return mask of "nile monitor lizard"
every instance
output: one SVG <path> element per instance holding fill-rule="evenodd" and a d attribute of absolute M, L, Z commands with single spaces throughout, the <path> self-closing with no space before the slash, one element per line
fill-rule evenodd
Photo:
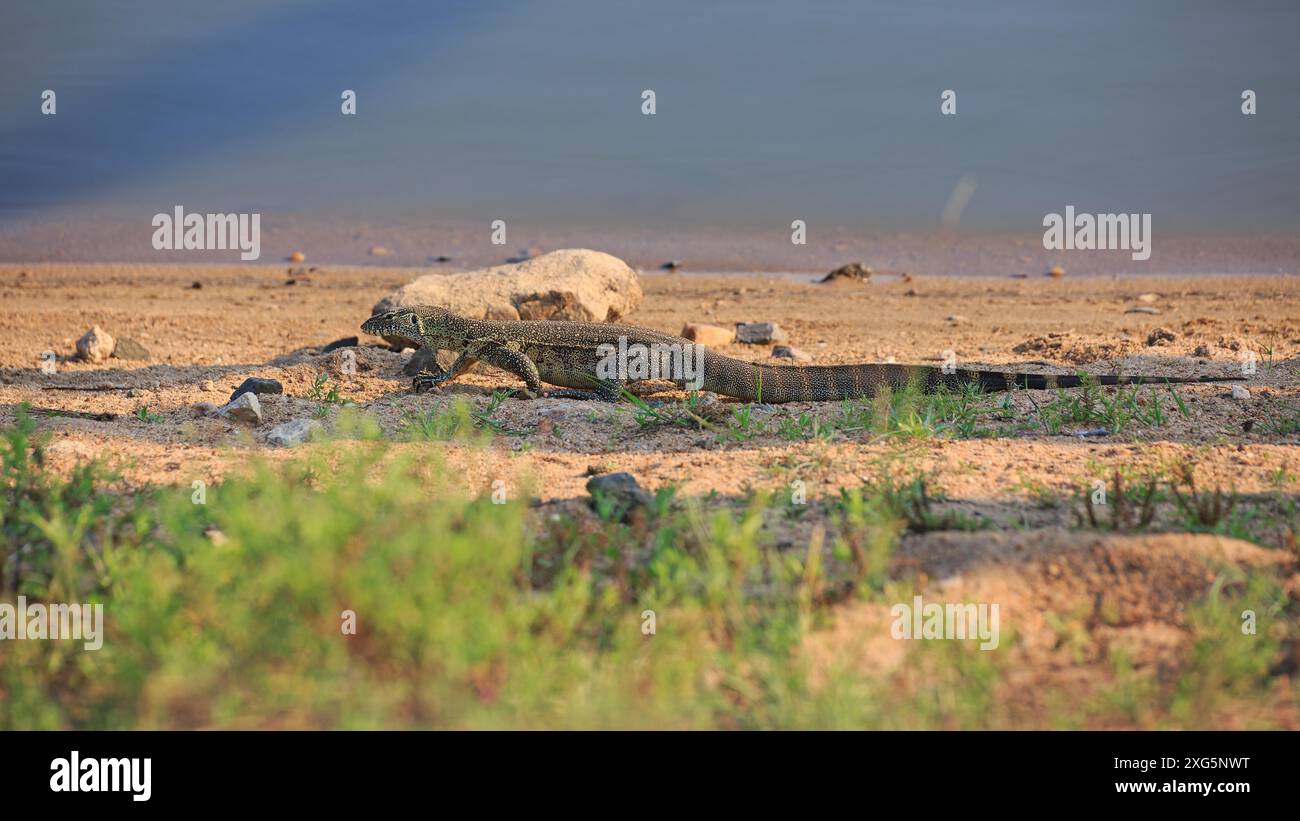
<path fill-rule="evenodd" d="M 805 366 L 758 364 L 723 356 L 686 339 L 629 325 L 562 321 L 510 321 L 472 320 L 438 307 L 415 305 L 372 316 L 361 327 L 363 331 L 411 346 L 451 351 L 460 355 L 447 370 L 419 374 L 412 383 L 417 392 L 452 380 L 479 360 L 518 375 L 527 386 L 522 395 L 532 398 L 543 394 L 542 382 L 570 389 L 547 392 L 549 396 L 618 399 L 626 383 L 655 377 L 739 399 L 773 403 L 840 400 L 874 396 L 883 387 L 898 389 L 914 386 L 925 392 L 974 384 L 982 391 L 1078 387 L 1082 377 L 896 364 L 860 364 Z M 1178 378 L 1099 375 L 1090 378 L 1102 385 L 1231 381 L 1233 377 Z M 645 375 L 647 361 L 664 366 L 650 376 Z M 627 358 L 642 358 L 628 366 Z M 626 370 L 617 370 L 620 357 Z"/>

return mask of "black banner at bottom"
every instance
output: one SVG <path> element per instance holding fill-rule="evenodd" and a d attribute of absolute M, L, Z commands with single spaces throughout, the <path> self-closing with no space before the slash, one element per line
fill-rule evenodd
<path fill-rule="evenodd" d="M 660 809 L 759 806 L 765 809 L 787 801 L 859 800 L 887 793 L 936 805 L 968 806 L 976 797 L 1065 800 L 1070 806 L 1197 801 L 1220 810 L 1258 799 L 1275 802 L 1294 794 L 1290 733 L 1008 732 L 778 733 L 258 732 L 65 732 L 0 734 L 0 800 L 6 808 L 235 809 L 287 806 L 300 810 L 395 801 L 472 801 L 498 811 L 515 803 L 534 811 L 608 793 L 638 805 L 651 797 Z"/>

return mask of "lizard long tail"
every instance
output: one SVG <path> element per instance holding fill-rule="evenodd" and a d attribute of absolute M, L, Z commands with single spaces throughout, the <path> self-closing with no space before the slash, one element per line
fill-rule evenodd
<path fill-rule="evenodd" d="M 777 403 L 804 401 L 830 401 L 872 397 L 884 387 L 899 390 L 914 386 L 922 392 L 931 393 L 944 388 L 956 391 L 969 384 L 976 384 L 983 393 L 1017 389 L 1048 389 L 1078 387 L 1084 384 L 1084 378 L 1071 374 L 1039 374 L 963 369 L 945 373 L 940 367 L 891 364 L 873 364 L 817 366 L 770 365 L 745 362 L 710 352 L 705 356 L 703 389 L 750 401 Z M 1094 375 L 1087 378 L 1101 385 L 1123 385 L 1236 381 L 1239 377 L 1169 377 Z"/>

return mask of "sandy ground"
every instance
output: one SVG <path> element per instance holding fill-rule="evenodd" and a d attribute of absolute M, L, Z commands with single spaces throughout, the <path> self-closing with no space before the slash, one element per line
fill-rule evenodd
<path fill-rule="evenodd" d="M 676 334 L 685 322 L 777 321 L 816 364 L 865 361 L 936 362 L 950 349 L 961 364 L 1170 375 L 1235 375 L 1252 353 L 1258 369 L 1246 380 L 1250 398 L 1233 398 L 1226 384 L 1178 386 L 1189 415 L 1170 410 L 1168 423 L 1088 438 L 1030 428 L 1009 438 L 916 441 L 902 449 L 902 457 L 932 475 L 932 488 L 953 508 L 995 523 L 987 532 L 907 536 L 897 561 L 936 585 L 952 584 L 998 596 L 1023 615 L 1018 626 L 1040 665 L 1024 677 L 1028 694 L 1046 677 L 1069 683 L 1091 664 L 1104 679 L 1105 653 L 1100 648 L 1065 664 L 1040 616 L 1047 604 L 1112 591 L 1127 601 L 1124 619 L 1090 634 L 1101 645 L 1117 630 L 1152 670 L 1187 641 L 1180 606 L 1202 594 L 1223 556 L 1244 568 L 1269 567 L 1300 593 L 1285 520 L 1263 542 L 1282 549 L 1270 550 L 1216 536 L 1101 536 L 1074 532 L 1079 489 L 1119 468 L 1133 471 L 1193 461 L 1198 483 L 1293 503 L 1300 494 L 1300 434 L 1269 432 L 1267 422 L 1300 407 L 1300 287 L 1288 277 L 879 279 L 869 284 L 818 285 L 801 276 L 653 274 L 644 275 L 645 303 L 628 321 Z M 0 422 L 9 423 L 19 402 L 47 411 L 114 415 L 110 420 L 46 415 L 40 425 L 55 436 L 49 459 L 56 469 L 99 456 L 121 469 L 129 484 L 210 482 L 245 464 L 252 453 L 284 459 L 291 451 L 265 445 L 265 431 L 278 422 L 315 416 L 322 404 L 307 397 L 317 374 L 329 374 L 340 395 L 378 418 L 386 433 L 397 434 L 404 414 L 442 407 L 457 395 L 485 407 L 492 388 L 516 384 L 496 370 L 471 373 L 438 395 L 412 395 L 402 357 L 363 335 L 355 374 L 343 373 L 343 353 L 320 354 L 319 346 L 355 334 L 377 298 L 419 274 L 418 269 L 323 267 L 290 275 L 285 266 L 246 267 L 44 263 L 0 266 Z M 828 499 L 874 475 L 882 459 L 900 459 L 900 443 L 865 432 L 836 432 L 827 441 L 783 438 L 780 420 L 809 416 L 832 421 L 843 411 L 837 403 L 785 405 L 763 415 L 765 430 L 741 437 L 666 425 L 640 425 L 630 406 L 556 399 L 506 400 L 492 415 L 506 432 L 487 445 L 420 443 L 404 447 L 440 447 L 464 475 L 468 492 L 487 492 L 494 479 L 553 504 L 579 505 L 589 473 L 626 469 L 652 490 L 672 483 L 687 497 L 715 492 L 733 500 L 757 487 L 787 494 L 794 481 L 803 482 L 810 502 Z M 220 404 L 249 375 L 281 380 L 284 396 L 263 396 L 267 422 L 257 430 L 193 412 L 195 402 Z M 92 325 L 141 342 L 153 353 L 150 363 L 73 361 L 75 340 Z M 883 658 L 853 625 L 874 616 L 851 606 L 825 641 L 836 658 Z M 1014 413 L 1031 422 L 1051 392 L 1017 393 Z M 779 542 L 805 546 L 816 516 L 791 524 Z M 734 344 L 721 349 L 731 356 L 764 361 L 770 347 Z M 62 357 L 51 375 L 39 370 L 44 350 Z M 1294 727 L 1292 708 L 1279 706 L 1277 720 Z M 340 409 L 327 405 L 322 421 L 329 425 Z M 1116 571 L 1117 555 L 1136 561 Z"/>
<path fill-rule="evenodd" d="M 1250 400 L 1232 399 L 1226 384 L 1179 387 L 1191 417 L 1173 413 L 1167 425 L 1093 438 L 1028 433 L 1015 439 L 938 441 L 922 446 L 920 457 L 944 468 L 951 497 L 996 498 L 1020 477 L 1053 485 L 1077 479 L 1090 462 L 1116 462 L 1195 451 L 1208 471 L 1221 471 L 1244 491 L 1268 486 L 1276 469 L 1295 455 L 1296 435 L 1270 435 L 1260 423 L 1300 400 L 1300 288 L 1289 278 L 1085 279 L 895 279 L 864 285 L 818 285 L 797 277 L 644 275 L 645 303 L 629 321 L 676 334 L 685 322 L 778 321 L 793 344 L 822 364 L 862 361 L 938 362 L 949 349 L 963 366 L 1020 364 L 1040 371 L 1192 375 L 1236 375 L 1252 351 L 1258 368 L 1247 380 Z M 404 360 L 363 335 L 356 376 L 342 374 L 341 355 L 316 353 L 329 341 L 353 335 L 377 299 L 418 272 L 399 269 L 321 269 L 291 277 L 284 268 L 203 268 L 123 265 L 0 265 L 4 333 L 0 338 L 0 405 L 7 416 L 20 401 L 50 410 L 117 414 L 113 421 L 61 418 L 45 422 L 71 455 L 84 449 L 117 462 L 139 482 L 187 481 L 191 474 L 214 476 L 261 446 L 264 431 L 278 421 L 310 416 L 320 405 L 305 398 L 317 373 L 329 373 L 342 398 L 354 401 L 395 430 L 405 412 L 437 407 L 454 394 L 485 403 L 492 388 L 515 386 L 513 378 L 495 371 L 469 374 L 438 396 L 414 396 L 399 368 Z M 731 492 L 772 481 L 771 464 L 813 462 L 802 470 L 810 485 L 852 483 L 879 445 L 838 436 L 829 443 L 788 442 L 773 431 L 738 443 L 682 428 L 637 426 L 630 407 L 556 399 L 507 401 L 494 415 L 509 429 L 527 435 L 504 437 L 489 452 L 504 456 L 526 448 L 528 458 L 510 460 L 538 478 L 543 496 L 580 495 L 587 464 L 595 462 L 633 470 L 648 487 L 680 482 L 688 492 Z M 284 397 L 263 397 L 268 423 L 258 430 L 195 415 L 190 406 L 203 400 L 220 405 L 247 376 L 274 377 L 285 385 Z M 74 360 L 74 341 L 93 324 L 143 343 L 154 356 L 148 364 L 110 359 L 99 366 Z M 836 403 L 782 405 L 775 419 L 808 414 L 830 419 L 842 411 Z M 770 347 L 734 344 L 720 350 L 736 357 L 765 361 Z M 1051 397 L 1048 392 L 1030 392 L 1015 399 L 1024 414 Z M 39 370 L 45 350 L 60 356 L 54 375 Z M 1175 339 L 1147 345 L 1157 328 L 1170 330 Z M 151 423 L 131 415 L 141 407 L 162 418 Z M 1158 314 L 1125 312 L 1138 307 Z"/>

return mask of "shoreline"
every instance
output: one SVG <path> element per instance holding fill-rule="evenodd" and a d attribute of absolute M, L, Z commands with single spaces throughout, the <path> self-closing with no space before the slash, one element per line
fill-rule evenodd
<path fill-rule="evenodd" d="M 1150 260 L 1134 261 L 1128 251 L 1045 251 L 1041 233 L 959 233 L 940 231 L 895 231 L 809 226 L 807 245 L 792 245 L 787 227 L 779 225 L 766 229 L 699 225 L 634 229 L 616 225 L 577 229 L 508 219 L 505 245 L 491 243 L 490 221 L 369 222 L 326 218 L 267 215 L 261 219 L 260 258 L 240 264 L 238 251 L 154 251 L 148 214 L 137 220 L 52 220 L 0 222 L 0 264 L 105 263 L 196 265 L 290 265 L 290 254 L 301 252 L 306 266 L 396 267 L 454 271 L 499 265 L 519 256 L 564 248 L 590 248 L 607 252 L 650 274 L 672 259 L 682 262 L 680 273 L 755 273 L 822 275 L 848 262 L 862 262 L 880 273 L 962 277 L 1023 275 L 1032 279 L 1059 265 L 1071 276 L 1279 275 L 1300 273 L 1300 237 L 1276 234 L 1218 236 L 1186 234 L 1163 236 L 1156 227 Z"/>

